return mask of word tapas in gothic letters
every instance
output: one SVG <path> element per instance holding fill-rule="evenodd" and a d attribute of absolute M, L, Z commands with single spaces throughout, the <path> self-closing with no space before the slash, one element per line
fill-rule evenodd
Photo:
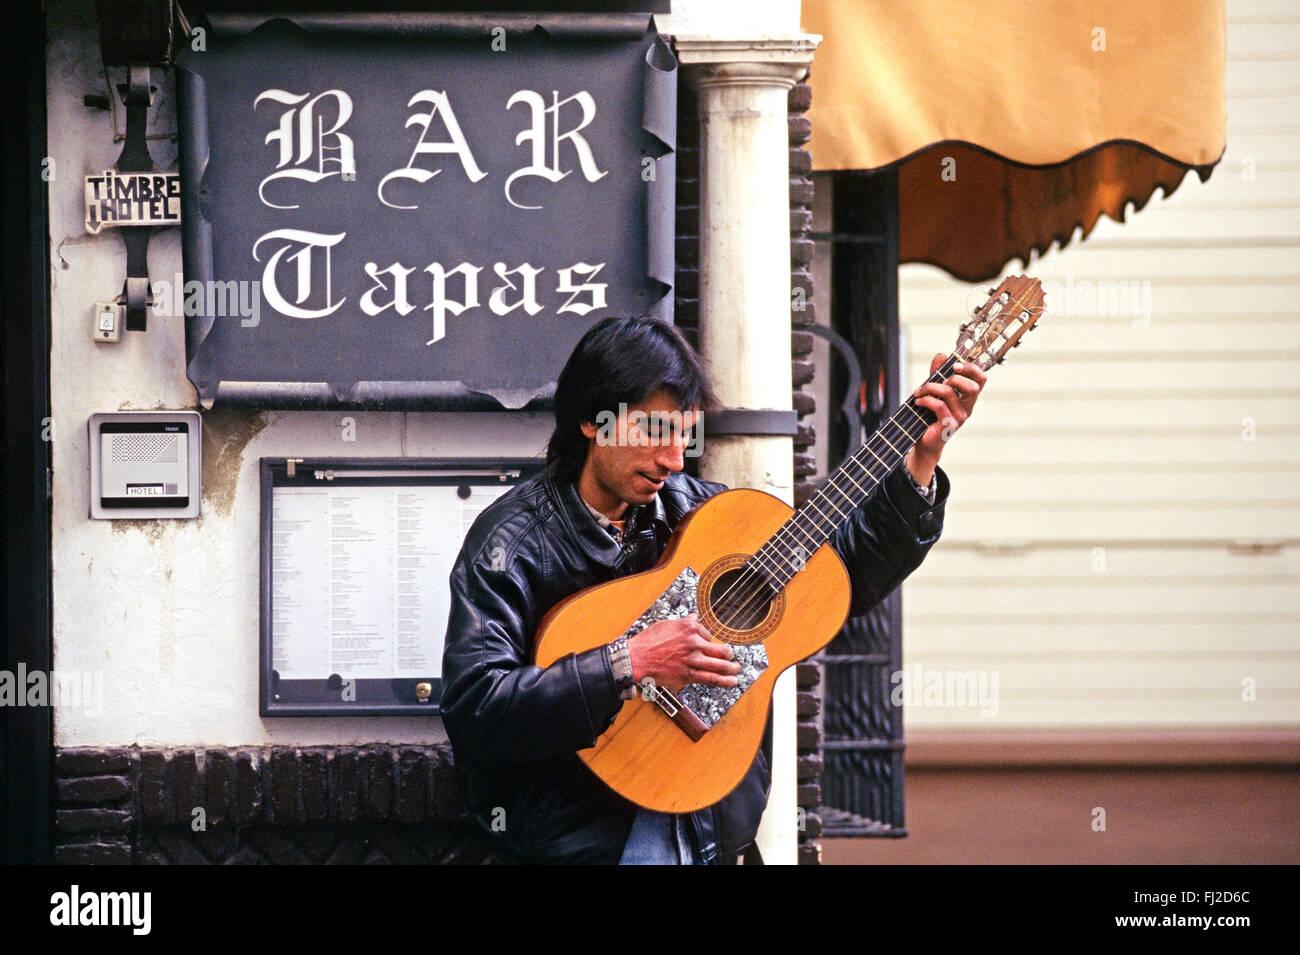
<path fill-rule="evenodd" d="M 262 236 L 253 247 L 254 258 L 261 263 L 258 250 L 266 240 L 277 240 L 262 269 L 261 291 L 270 307 L 290 318 L 315 319 L 332 315 L 347 301 L 346 297 L 335 299 L 332 284 L 331 250 L 346 238 L 346 233 L 327 234 L 295 229 L 277 229 Z M 432 313 L 432 336 L 425 344 L 431 345 L 445 337 L 447 315 L 458 316 L 481 305 L 479 275 L 484 267 L 462 262 L 450 269 L 434 261 L 422 269 L 430 275 L 428 304 L 422 307 Z M 546 308 L 538 299 L 538 277 L 547 270 L 525 262 L 511 269 L 503 262 L 495 262 L 492 270 L 500 281 L 487 296 L 486 306 L 494 315 L 503 316 L 522 308 L 529 316 L 536 316 Z M 406 316 L 414 310 L 409 293 L 409 279 L 417 269 L 396 262 L 381 270 L 374 261 L 365 263 L 365 271 L 373 283 L 360 298 L 359 307 L 368 316 L 377 317 L 391 310 L 394 315 Z M 555 270 L 554 293 L 568 298 L 554 308 L 557 314 L 569 313 L 581 316 L 606 306 L 606 283 L 591 282 L 606 264 L 578 262 Z M 449 278 L 458 277 L 459 296 L 449 291 Z M 323 277 L 319 289 L 316 276 Z"/>

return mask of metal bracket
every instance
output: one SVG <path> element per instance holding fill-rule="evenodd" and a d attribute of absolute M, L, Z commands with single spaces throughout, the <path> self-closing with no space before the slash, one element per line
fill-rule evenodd
<path fill-rule="evenodd" d="M 796 412 L 792 410 L 770 409 L 738 409 L 728 408 L 709 413 L 706 424 L 707 433 L 716 435 L 795 436 L 798 432 L 798 421 Z"/>
<path fill-rule="evenodd" d="M 147 63 L 163 68 L 169 67 L 174 61 L 176 9 L 175 0 L 94 0 L 99 24 L 99 43 L 104 65 L 113 66 Z"/>
<path fill-rule="evenodd" d="M 828 326 L 814 325 L 805 329 L 826 340 L 832 349 L 839 354 L 846 367 L 848 379 L 845 397 L 841 405 L 847 426 L 848 438 L 845 458 L 854 455 L 861 446 L 862 415 L 858 403 L 863 376 L 859 359 L 851 343 Z"/>
<path fill-rule="evenodd" d="M 155 169 L 147 144 L 146 133 L 148 110 L 152 100 L 150 80 L 151 70 L 147 64 L 131 64 L 129 68 L 129 82 L 125 88 L 120 87 L 127 113 L 127 131 L 124 146 L 116 164 L 117 170 L 123 172 L 149 172 Z M 147 250 L 153 226 L 125 226 L 120 230 L 127 249 L 127 277 L 122 291 L 127 308 L 126 329 L 133 331 L 145 331 L 147 327 L 147 307 L 152 298 L 148 277 Z"/>

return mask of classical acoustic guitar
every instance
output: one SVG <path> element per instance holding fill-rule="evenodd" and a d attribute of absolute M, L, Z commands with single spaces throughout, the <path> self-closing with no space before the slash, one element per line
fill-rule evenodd
<path fill-rule="evenodd" d="M 715 803 L 738 785 L 760 746 L 776 676 L 829 643 L 845 622 L 850 604 L 850 581 L 843 563 L 828 542 L 835 530 L 900 461 L 936 418 L 909 398 L 797 511 L 765 492 L 745 488 L 724 491 L 692 510 L 676 530 L 657 565 L 651 570 L 585 589 L 554 606 L 542 621 L 535 644 L 535 662 L 544 668 L 565 655 L 593 649 L 624 633 L 630 636 L 656 622 L 696 614 L 715 640 L 730 643 L 741 670 L 736 687 L 720 688 L 694 684 L 683 687 L 645 686 L 637 698 L 625 702 L 608 730 L 578 756 L 610 787 L 637 805 L 664 812 L 689 812 Z M 928 380 L 942 382 L 959 362 L 987 369 L 1000 362 L 1043 313 L 1044 297 L 1038 280 L 1021 276 L 1004 279 L 961 328 L 955 350 Z"/>

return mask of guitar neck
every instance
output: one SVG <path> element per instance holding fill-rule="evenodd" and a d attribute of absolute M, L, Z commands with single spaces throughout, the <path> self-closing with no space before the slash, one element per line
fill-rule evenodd
<path fill-rule="evenodd" d="M 778 589 L 788 583 L 812 555 L 854 511 L 901 461 L 935 420 L 935 415 L 909 397 L 856 452 L 831 473 L 822 485 L 754 556 L 753 561 Z M 951 354 L 927 381 L 938 383 L 947 379 L 960 359 L 957 354 Z"/>

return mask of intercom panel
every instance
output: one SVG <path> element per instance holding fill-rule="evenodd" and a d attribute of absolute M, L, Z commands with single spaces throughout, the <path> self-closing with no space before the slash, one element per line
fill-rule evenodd
<path fill-rule="evenodd" d="M 199 516 L 201 460 L 201 417 L 196 411 L 177 412 L 130 412 L 98 413 L 91 416 L 89 424 L 91 459 L 91 517 L 101 519 L 157 518 L 190 518 Z"/>

